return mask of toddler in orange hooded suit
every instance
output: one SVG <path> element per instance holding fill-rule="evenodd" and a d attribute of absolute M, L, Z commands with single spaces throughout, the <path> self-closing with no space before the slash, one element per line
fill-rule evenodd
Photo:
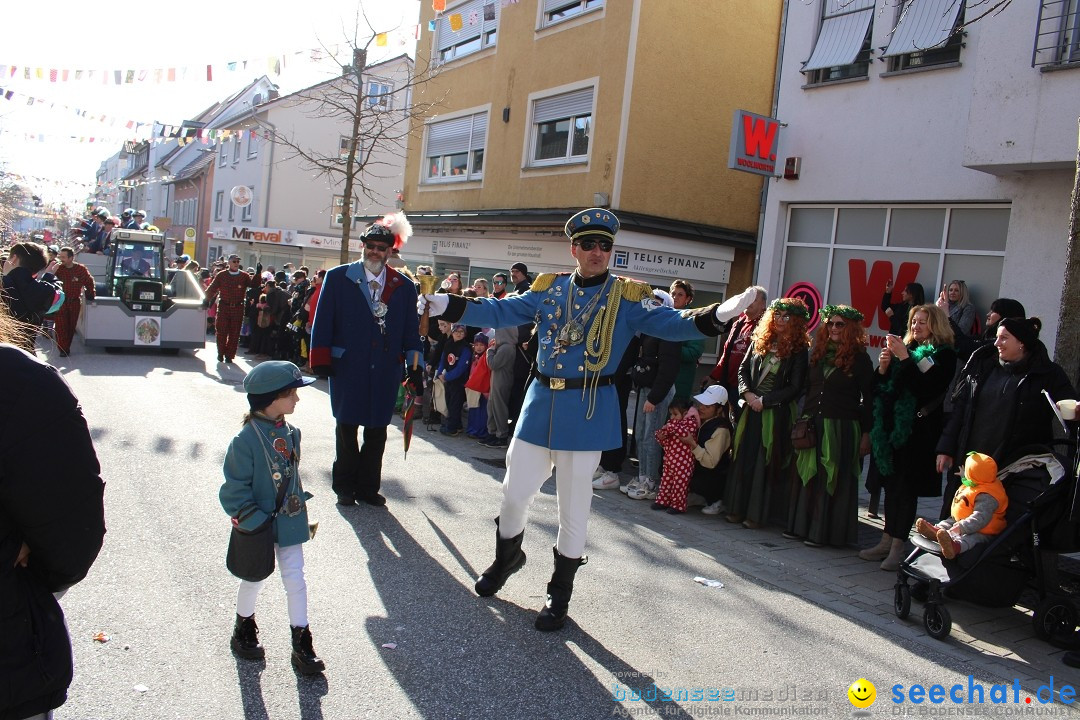
<path fill-rule="evenodd" d="M 958 554 L 990 540 L 1006 527 L 1005 512 L 1008 505 L 1008 498 L 1004 488 L 997 476 L 997 465 L 993 458 L 973 451 L 966 458 L 961 484 L 954 496 L 951 507 L 951 516 L 934 525 L 921 517 L 916 521 L 916 531 L 925 537 L 939 542 L 944 558 L 951 559 Z"/>

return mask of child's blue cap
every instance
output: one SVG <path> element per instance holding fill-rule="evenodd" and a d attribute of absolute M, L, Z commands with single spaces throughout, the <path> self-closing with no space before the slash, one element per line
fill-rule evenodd
<path fill-rule="evenodd" d="M 312 377 L 304 377 L 296 365 L 287 361 L 265 361 L 258 365 L 248 373 L 244 380 L 244 390 L 251 395 L 262 395 L 278 392 L 282 390 L 310 385 L 316 380 Z"/>

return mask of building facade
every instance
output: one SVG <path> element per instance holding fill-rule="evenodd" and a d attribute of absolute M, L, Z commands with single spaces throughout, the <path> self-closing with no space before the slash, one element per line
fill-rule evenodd
<path fill-rule="evenodd" d="M 797 177 L 770 180 L 766 198 L 758 279 L 774 293 L 789 292 L 828 303 L 852 303 L 868 316 L 872 344 L 879 347 L 889 324 L 877 308 L 890 278 L 897 294 L 908 281 L 921 283 L 931 303 L 945 284 L 957 278 L 966 281 L 982 319 L 992 299 L 1011 296 L 1044 321 L 1043 340 L 1052 349 L 1056 333 L 1069 226 L 1069 204 L 1077 153 L 1077 119 L 1080 114 L 1080 32 L 1075 3 L 1040 0 L 1010 3 L 999 12 L 970 23 L 982 10 L 956 0 L 922 0 L 900 4 L 889 0 L 815 0 L 788 3 L 776 118 L 786 123 L 780 154 Z"/>
<path fill-rule="evenodd" d="M 344 169 L 352 137 L 351 114 L 331 111 L 333 105 L 355 101 L 340 93 L 341 81 L 331 80 L 263 104 L 229 123 L 230 136 L 219 144 L 212 184 L 211 253 L 217 255 L 238 252 L 246 265 L 262 264 L 280 269 L 287 262 L 315 269 L 339 265 L 343 222 L 343 172 L 323 173 L 316 167 L 338 164 Z M 349 252 L 358 254 L 362 245 L 357 236 L 371 220 L 395 208 L 402 183 L 413 61 L 403 55 L 364 68 L 361 125 L 357 140 L 358 161 L 363 164 L 359 182 L 354 184 Z"/>
<path fill-rule="evenodd" d="M 402 254 L 409 263 L 433 263 L 439 276 L 455 270 L 467 278 L 485 277 L 523 261 L 532 273 L 570 269 L 574 265 L 562 227 L 571 213 L 588 206 L 610 207 L 623 222 L 611 263 L 614 270 L 665 288 L 678 276 L 695 283 L 698 305 L 720 298 L 751 283 L 762 179 L 727 169 L 727 142 L 735 108 L 770 113 L 782 2 L 776 0 L 748 3 L 649 2 L 638 0 L 524 0 L 512 3 L 470 0 L 450 3 L 437 15 L 429 4 L 422 5 L 417 63 L 435 62 L 439 73 L 424 89 L 425 96 L 440 99 L 435 113 L 413 119 L 415 128 L 406 163 L 404 202 L 417 235 Z"/>

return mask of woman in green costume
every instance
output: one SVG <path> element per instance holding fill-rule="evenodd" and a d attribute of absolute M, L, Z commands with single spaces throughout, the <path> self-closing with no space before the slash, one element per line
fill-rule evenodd
<path fill-rule="evenodd" d="M 739 367 L 739 391 L 744 408 L 737 425 L 734 443 L 734 460 L 724 500 L 730 514 L 726 516 L 727 522 L 741 522 L 752 530 L 770 522 L 784 526 L 796 487 L 793 479 L 790 435 L 798 398 L 803 393 L 808 365 L 809 338 L 806 331 L 810 311 L 800 298 L 781 298 L 772 303 L 759 322 L 751 338 L 751 347 Z"/>
<path fill-rule="evenodd" d="M 813 420 L 817 440 L 816 447 L 796 451 L 796 465 L 800 483 L 798 498 L 791 510 L 785 537 L 803 540 L 810 547 L 833 546 L 841 547 L 856 543 L 858 523 L 858 487 L 861 470 L 861 457 L 869 453 L 872 410 L 873 365 L 866 351 L 867 339 L 862 312 L 845 305 L 827 305 L 819 311 L 823 322 L 816 331 L 810 360 L 809 387 L 802 415 Z"/>
<path fill-rule="evenodd" d="M 896 571 L 916 515 L 918 497 L 940 497 L 942 488 L 941 474 L 936 468 L 935 448 L 943 429 L 943 400 L 954 373 L 957 357 L 953 348 L 954 336 L 944 312 L 934 305 L 917 305 L 909 311 L 908 331 L 903 340 L 888 334 L 885 348 L 881 351 L 874 389 L 874 422 L 871 434 L 874 460 L 882 476 L 885 498 L 885 526 L 882 538 L 877 546 L 863 550 L 858 555 L 865 560 L 881 560 L 881 570 Z"/>

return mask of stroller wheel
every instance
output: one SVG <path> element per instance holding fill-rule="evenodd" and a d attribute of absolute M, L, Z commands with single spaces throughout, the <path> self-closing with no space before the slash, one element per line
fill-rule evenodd
<path fill-rule="evenodd" d="M 1032 620 L 1036 636 L 1045 641 L 1053 643 L 1066 641 L 1072 638 L 1078 621 L 1078 615 L 1076 607 L 1069 599 L 1049 596 L 1034 609 Z"/>
<path fill-rule="evenodd" d="M 938 603 L 927 603 L 924 610 L 924 626 L 930 636 L 936 639 L 941 640 L 947 638 L 951 631 L 951 616 L 948 610 L 945 606 Z"/>
<path fill-rule="evenodd" d="M 895 586 L 894 593 L 894 612 L 899 619 L 905 619 L 910 615 L 911 599 L 911 588 L 905 583 L 899 583 Z"/>

